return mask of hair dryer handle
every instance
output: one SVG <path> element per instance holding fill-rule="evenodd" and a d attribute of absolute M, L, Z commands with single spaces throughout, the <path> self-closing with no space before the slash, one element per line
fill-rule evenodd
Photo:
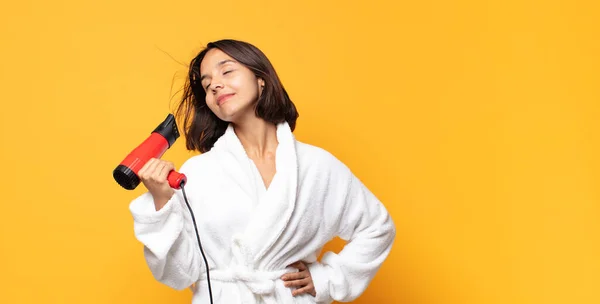
<path fill-rule="evenodd" d="M 180 189 L 181 185 L 186 183 L 187 179 L 185 175 L 174 170 L 173 170 L 171 171 L 170 171 L 167 177 L 170 186 L 175 189 Z"/>

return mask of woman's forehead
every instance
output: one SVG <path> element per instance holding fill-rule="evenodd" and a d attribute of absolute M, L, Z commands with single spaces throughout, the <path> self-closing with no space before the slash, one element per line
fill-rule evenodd
<path fill-rule="evenodd" d="M 222 51 L 216 48 L 208 51 L 204 57 L 201 63 L 200 69 L 209 69 L 218 67 L 228 62 L 236 62 L 234 59 Z"/>

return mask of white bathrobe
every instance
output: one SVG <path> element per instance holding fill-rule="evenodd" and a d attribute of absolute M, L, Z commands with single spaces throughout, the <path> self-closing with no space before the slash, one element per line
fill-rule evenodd
<path fill-rule="evenodd" d="M 276 174 L 267 190 L 264 185 L 257 168 L 247 155 L 231 124 L 210 151 L 190 158 L 178 170 L 186 175 L 188 180 L 185 191 L 196 220 L 201 242 L 208 261 L 214 303 L 330 303 L 334 300 L 342 302 L 352 301 L 362 294 L 388 255 L 395 236 L 395 229 L 392 219 L 382 204 L 341 161 L 323 149 L 300 142 L 295 139 L 287 123 L 277 125 Z M 199 248 L 192 221 L 181 191 L 177 190 L 175 194 L 160 211 L 156 212 L 151 195 L 147 192 L 132 201 L 129 208 L 133 216 L 135 237 L 144 245 L 144 256 L 153 276 L 159 281 L 178 290 L 190 287 L 194 292 L 192 304 L 209 303 L 205 266 Z M 297 261 L 307 262 L 315 286 L 316 297 L 306 294 L 293 297 L 291 288 L 285 287 L 280 277 L 285 273 L 298 271 L 287 266 Z M 328 252 L 317 262 L 317 257 L 325 244 L 337 235 L 348 242 L 340 253 Z"/>

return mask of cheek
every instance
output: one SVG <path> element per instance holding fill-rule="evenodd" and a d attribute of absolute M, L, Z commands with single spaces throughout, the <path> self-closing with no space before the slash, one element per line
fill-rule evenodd
<path fill-rule="evenodd" d="M 246 90 L 246 86 L 244 85 L 244 81 L 242 77 L 235 77 L 228 82 L 228 86 L 237 93 L 241 93 Z"/>
<path fill-rule="evenodd" d="M 211 110 L 215 110 L 217 108 L 216 101 L 216 100 L 212 94 L 207 94 L 205 98 L 205 101 L 207 105 Z"/>
<path fill-rule="evenodd" d="M 252 100 L 256 100 L 258 98 L 258 94 L 259 92 L 256 83 L 246 80 L 242 83 L 240 83 L 240 87 L 244 94 L 243 94 L 246 99 Z"/>
<path fill-rule="evenodd" d="M 256 97 L 258 92 L 256 82 L 253 78 L 253 74 L 250 75 L 240 75 L 240 77 L 236 77 L 230 80 L 228 84 L 235 92 L 247 98 L 252 98 Z"/>

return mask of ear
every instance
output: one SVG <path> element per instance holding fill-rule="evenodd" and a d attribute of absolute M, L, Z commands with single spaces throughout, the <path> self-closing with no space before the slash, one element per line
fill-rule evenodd
<path fill-rule="evenodd" d="M 258 83 L 259 87 L 264 88 L 265 84 L 265 81 L 261 78 L 257 78 Z"/>

